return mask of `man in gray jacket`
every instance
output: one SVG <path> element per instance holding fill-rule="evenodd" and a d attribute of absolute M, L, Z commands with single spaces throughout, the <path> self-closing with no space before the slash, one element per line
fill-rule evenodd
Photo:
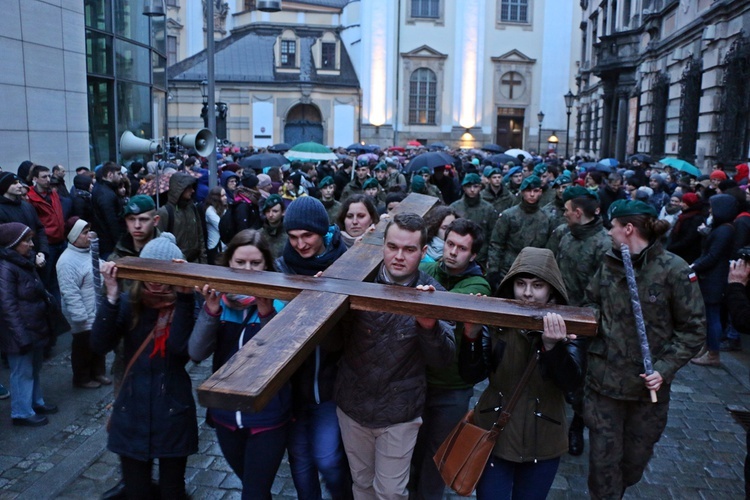
<path fill-rule="evenodd" d="M 410 463 L 420 425 L 426 392 L 426 366 L 438 368 L 449 366 L 455 355 L 455 341 L 452 329 L 445 321 L 383 312 L 353 311 L 347 319 L 345 327 L 349 330 L 336 381 L 335 398 L 340 429 L 354 484 L 354 498 L 408 498 L 407 487 Z M 426 291 L 444 290 L 436 280 L 417 269 L 426 249 L 426 228 L 422 218 L 414 214 L 398 214 L 388 225 L 385 232 L 383 251 L 383 261 L 375 282 L 413 288 Z"/>

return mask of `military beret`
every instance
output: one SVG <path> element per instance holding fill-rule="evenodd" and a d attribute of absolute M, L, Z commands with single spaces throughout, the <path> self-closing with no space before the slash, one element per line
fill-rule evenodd
<path fill-rule="evenodd" d="M 414 192 L 421 192 L 426 188 L 426 184 L 424 179 L 419 175 L 413 175 L 411 182 L 411 190 Z"/>
<path fill-rule="evenodd" d="M 123 209 L 123 216 L 134 214 L 136 215 L 154 210 L 156 209 L 155 204 L 152 198 L 146 195 L 137 195 L 132 197 Z"/>
<path fill-rule="evenodd" d="M 330 176 L 325 176 L 324 178 L 319 181 L 317 188 L 321 189 L 329 185 L 333 185 L 334 183 L 334 179 Z"/>
<path fill-rule="evenodd" d="M 582 186 L 574 185 L 576 186 L 571 186 L 565 189 L 563 193 L 563 201 L 566 202 L 570 200 L 575 198 L 586 197 L 598 200 L 598 194 L 587 189 Z"/>
<path fill-rule="evenodd" d="M 421 175 L 424 174 L 431 174 L 430 170 L 427 166 L 421 168 L 416 172 Z"/>
<path fill-rule="evenodd" d="M 649 204 L 639 200 L 618 200 L 613 202 L 609 209 L 608 214 L 610 220 L 620 217 L 640 215 L 646 215 L 656 218 L 658 215 L 654 207 Z"/>
<path fill-rule="evenodd" d="M 387 169 L 387 168 L 386 164 L 381 162 L 382 163 L 378 163 L 373 169 L 373 171 L 386 171 Z"/>
<path fill-rule="evenodd" d="M 269 209 L 277 205 L 283 205 L 283 200 L 281 196 L 277 194 L 273 194 L 264 200 L 262 207 L 262 211 L 264 212 Z"/>
<path fill-rule="evenodd" d="M 366 167 L 370 168 L 369 167 L 369 161 L 365 159 L 360 159 L 362 160 L 358 160 L 357 168 Z"/>
<path fill-rule="evenodd" d="M 474 173 L 468 173 L 464 178 L 462 182 L 462 186 L 464 186 L 476 184 L 481 184 L 481 178 L 478 174 Z"/>
<path fill-rule="evenodd" d="M 520 166 L 517 166 L 510 168 L 507 174 L 506 175 L 510 177 L 522 171 L 522 167 Z"/>
<path fill-rule="evenodd" d="M 564 184 L 568 184 L 572 183 L 572 179 L 569 172 L 565 170 L 565 172 L 561 174 L 554 180 L 553 185 L 555 186 L 559 186 Z"/>
<path fill-rule="evenodd" d="M 532 174 L 524 179 L 520 186 L 521 191 L 529 189 L 541 188 L 541 179 L 535 175 Z"/>
<path fill-rule="evenodd" d="M 368 178 L 363 184 L 363 189 L 376 188 L 379 186 L 377 179 L 373 178 Z"/>
<path fill-rule="evenodd" d="M 495 168 L 491 166 L 486 166 L 483 170 L 482 175 L 485 177 L 489 178 L 492 174 L 493 170 L 495 170 Z"/>
<path fill-rule="evenodd" d="M 540 177 L 542 174 L 547 173 L 548 168 L 546 164 L 544 163 L 540 163 L 535 166 L 533 170 L 533 174 Z"/>

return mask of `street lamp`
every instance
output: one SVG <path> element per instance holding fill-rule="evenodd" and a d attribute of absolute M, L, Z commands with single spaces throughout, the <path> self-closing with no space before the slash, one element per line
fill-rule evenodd
<path fill-rule="evenodd" d="M 538 122 L 538 146 L 537 151 L 541 156 L 541 140 L 542 124 L 545 114 L 541 111 L 537 114 Z"/>
<path fill-rule="evenodd" d="M 555 150 L 555 153 L 557 150 L 557 146 L 559 142 L 559 140 L 557 136 L 555 131 L 553 131 L 551 136 L 547 139 L 548 145 L 549 143 L 549 149 Z"/>
<path fill-rule="evenodd" d="M 207 80 L 202 80 L 199 85 L 202 98 L 202 102 L 201 117 L 204 123 L 204 128 L 208 128 L 208 84 Z"/>
<path fill-rule="evenodd" d="M 142 14 L 149 17 L 165 16 L 166 12 L 164 2 L 164 0 L 146 0 L 144 4 L 143 10 Z"/>
<path fill-rule="evenodd" d="M 566 138 L 565 159 L 567 160 L 569 157 L 569 143 L 570 121 L 571 110 L 575 96 L 570 89 L 567 94 L 564 95 L 564 99 L 566 108 L 567 119 L 566 128 Z"/>

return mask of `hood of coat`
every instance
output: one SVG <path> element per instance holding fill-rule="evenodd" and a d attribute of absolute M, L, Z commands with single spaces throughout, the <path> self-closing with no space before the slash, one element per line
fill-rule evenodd
<path fill-rule="evenodd" d="M 531 247 L 526 247 L 519 254 L 501 283 L 498 292 L 498 296 L 504 298 L 514 298 L 513 291 L 513 282 L 515 277 L 520 274 L 530 274 L 539 277 L 551 285 L 558 294 L 557 304 L 564 305 L 568 303 L 568 296 L 561 273 L 551 250 Z"/>
<path fill-rule="evenodd" d="M 196 184 L 196 178 L 195 178 L 188 174 L 179 172 L 172 175 L 169 180 L 169 185 L 168 202 L 174 205 L 177 205 L 183 192 L 190 186 Z"/>
<path fill-rule="evenodd" d="M 733 196 L 726 194 L 718 194 L 711 197 L 709 200 L 713 217 L 713 227 L 716 227 L 724 223 L 732 222 L 738 213 L 737 201 Z"/>

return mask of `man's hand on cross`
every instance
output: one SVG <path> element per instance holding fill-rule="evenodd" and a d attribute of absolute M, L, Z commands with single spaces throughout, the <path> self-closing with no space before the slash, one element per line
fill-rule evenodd
<path fill-rule="evenodd" d="M 435 326 L 437 320 L 432 318 L 421 318 L 417 317 L 416 320 L 421 327 L 428 330 L 432 330 Z M 432 285 L 417 285 L 416 288 L 417 290 L 430 292 L 435 291 L 435 287 Z"/>

